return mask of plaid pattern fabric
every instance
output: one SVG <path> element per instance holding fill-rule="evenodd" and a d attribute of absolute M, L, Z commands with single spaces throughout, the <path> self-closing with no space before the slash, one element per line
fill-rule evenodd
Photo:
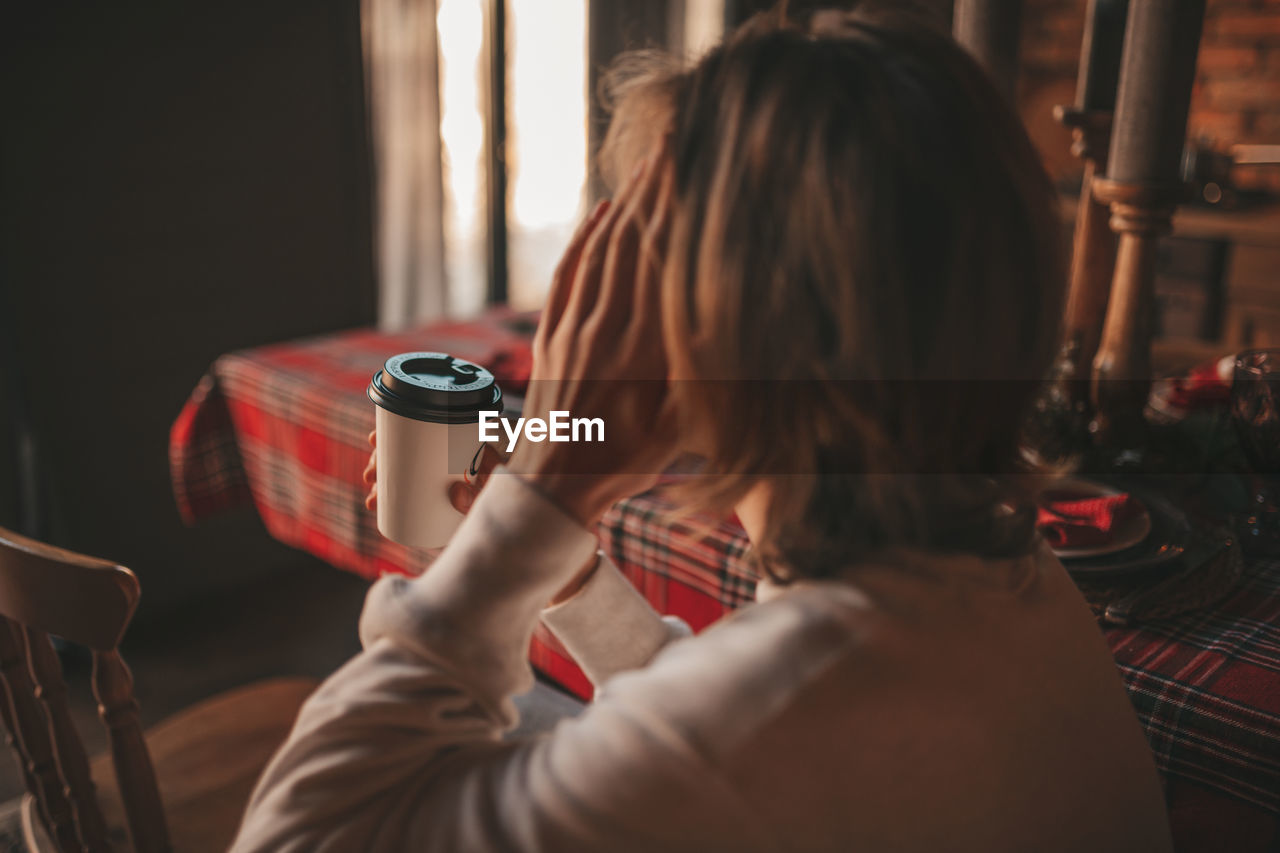
<path fill-rule="evenodd" d="M 273 536 L 344 569 L 372 578 L 385 572 L 420 573 L 429 563 L 429 555 L 391 543 L 377 533 L 373 515 L 364 509 L 361 473 L 370 454 L 366 438 L 374 423 L 374 411 L 364 392 L 370 377 L 390 354 L 414 350 L 440 350 L 493 367 L 502 381 L 501 364 L 527 364 L 529 320 L 499 310 L 469 324 L 439 324 L 396 336 L 359 330 L 229 354 L 216 361 L 173 426 L 170 449 L 175 495 L 188 522 L 252 501 Z M 1230 598 L 1207 611 L 1105 632 L 1164 779 L 1180 839 L 1202 838 L 1205 849 L 1223 849 L 1223 815 L 1230 815 L 1233 838 L 1261 850 L 1280 839 L 1280 564 L 1255 560 Z M 643 495 L 617 505 L 600 523 L 601 546 L 658 611 L 681 616 L 697 631 L 754 597 L 755 576 L 746 557 L 746 537 L 736 523 L 670 519 L 672 506 L 656 495 Z M 552 637 L 540 629 L 529 652 L 534 666 L 583 697 L 590 694 L 590 685 Z"/>
<path fill-rule="evenodd" d="M 201 380 L 171 428 L 170 443 L 170 464 L 174 494 L 181 516 L 186 523 L 192 524 L 197 520 L 250 501 L 249 488 L 226 401 L 214 375 L 208 373 Z"/>
<path fill-rule="evenodd" d="M 389 356 L 404 351 L 439 350 L 482 364 L 527 364 L 532 318 L 500 310 L 471 323 L 441 324 L 400 334 L 383 334 L 366 328 L 227 354 L 218 359 L 196 389 L 170 430 L 170 459 L 173 487 L 181 515 L 188 524 L 251 500 L 272 536 L 342 568 L 372 579 L 384 573 L 419 573 L 431 562 L 428 553 L 394 544 L 377 533 L 374 515 L 365 508 L 362 473 L 371 452 L 367 438 L 375 423 L 374 407 L 365 394 L 370 379 Z"/>
<path fill-rule="evenodd" d="M 1136 628 L 1111 628 L 1105 633 L 1160 768 L 1167 778 L 1181 780 L 1226 793 L 1280 816 L 1280 561 L 1258 560 L 1247 563 L 1242 581 L 1227 599 L 1213 607 L 1167 619 L 1150 621 Z"/>

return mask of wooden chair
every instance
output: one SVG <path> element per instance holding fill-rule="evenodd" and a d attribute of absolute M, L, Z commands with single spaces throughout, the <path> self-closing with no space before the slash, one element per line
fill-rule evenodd
<path fill-rule="evenodd" d="M 0 528 L 0 713 L 27 786 L 23 818 L 28 846 L 36 850 L 99 851 L 128 848 L 138 851 L 224 851 L 230 845 L 256 778 L 291 727 L 300 705 L 317 684 L 313 679 L 275 679 L 225 693 L 174 715 L 143 735 L 130 674 L 117 648 L 140 597 L 137 577 L 127 568 L 36 542 Z M 91 650 L 93 688 L 110 743 L 109 755 L 90 761 L 73 725 L 61 668 L 50 634 Z"/>

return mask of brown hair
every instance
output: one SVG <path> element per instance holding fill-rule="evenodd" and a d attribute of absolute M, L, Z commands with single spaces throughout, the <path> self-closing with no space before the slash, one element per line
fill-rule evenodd
<path fill-rule="evenodd" d="M 1018 426 L 1057 344 L 1062 288 L 1056 195 L 1016 115 L 967 54 L 946 35 L 907 20 L 846 13 L 819 13 L 802 27 L 768 13 L 750 22 L 690 68 L 632 57 L 614 79 L 615 117 L 604 157 L 612 160 L 639 128 L 668 128 L 677 190 L 664 277 L 664 333 L 680 412 L 690 429 L 709 430 L 707 475 L 684 486 L 696 506 L 728 509 L 764 477 L 771 486 L 767 528 L 756 548 L 771 574 L 780 579 L 825 576 L 898 545 L 997 556 L 1024 553 L 1033 541 L 1033 517 L 1017 469 Z"/>

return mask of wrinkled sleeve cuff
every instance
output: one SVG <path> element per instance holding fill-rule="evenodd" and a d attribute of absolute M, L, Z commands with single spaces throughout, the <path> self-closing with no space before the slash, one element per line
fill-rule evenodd
<path fill-rule="evenodd" d="M 574 596 L 542 611 L 542 621 L 568 651 L 594 685 L 599 686 L 616 673 L 645 666 L 665 644 L 693 633 L 683 621 L 674 617 L 661 617 L 607 557 L 601 553 L 597 569 Z"/>
<path fill-rule="evenodd" d="M 490 703 L 532 687 L 532 673 L 527 662 L 527 649 L 541 609 L 594 555 L 598 538 L 521 478 L 500 467 L 495 471 L 446 548 L 423 575 L 416 578 L 386 577 L 372 585 L 360 623 L 361 640 L 366 649 L 383 637 L 447 667 L 464 678 Z"/>

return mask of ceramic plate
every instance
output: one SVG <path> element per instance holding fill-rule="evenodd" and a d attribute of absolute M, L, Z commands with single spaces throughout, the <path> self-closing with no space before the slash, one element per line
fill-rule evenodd
<path fill-rule="evenodd" d="M 1110 539 L 1104 544 L 1076 547 L 1054 548 L 1054 553 L 1061 559 L 1079 559 L 1103 556 L 1118 553 L 1141 544 L 1152 531 L 1151 513 L 1141 503 L 1142 511 L 1124 521 L 1111 532 Z M 1081 500 L 1122 494 L 1120 490 L 1092 481 L 1080 479 L 1067 479 L 1054 484 L 1050 491 L 1055 494 Z"/>
<path fill-rule="evenodd" d="M 1079 579 L 1094 579 L 1104 576 L 1126 576 L 1160 570 L 1172 565 L 1187 552 L 1192 533 L 1187 517 L 1174 505 L 1157 493 L 1142 491 L 1137 495 L 1149 512 L 1151 532 L 1143 542 L 1128 549 L 1108 554 L 1062 560 L 1063 564 L 1069 573 Z"/>

